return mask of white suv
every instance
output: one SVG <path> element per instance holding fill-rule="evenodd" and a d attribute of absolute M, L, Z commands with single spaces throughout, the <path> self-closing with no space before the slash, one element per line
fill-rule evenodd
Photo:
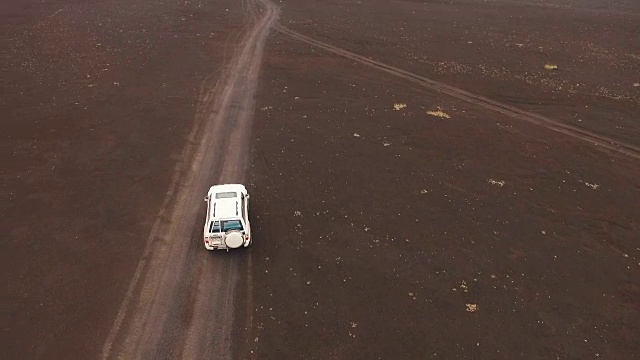
<path fill-rule="evenodd" d="M 252 240 L 251 235 L 251 229 L 248 214 L 248 203 L 249 195 L 245 187 L 240 184 L 225 184 L 223 185 L 215 185 L 210 188 L 207 195 L 204 200 L 207 204 L 207 214 L 204 226 L 204 245 L 207 250 L 226 249 L 232 249 L 249 246 Z"/>

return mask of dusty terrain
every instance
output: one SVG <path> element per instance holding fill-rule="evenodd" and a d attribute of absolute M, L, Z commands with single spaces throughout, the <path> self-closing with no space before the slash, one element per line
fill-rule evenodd
<path fill-rule="evenodd" d="M 2 346 L 7 358 L 133 358 L 382 359 L 415 358 L 633 359 L 640 357 L 640 207 L 640 61 L 640 9 L 635 1 L 560 0 L 556 1 L 283 1 L 278 3 L 192 0 L 16 1 L 3 3 L 3 160 L 2 225 L 5 286 Z M 205 208 L 201 199 L 209 183 L 246 181 L 250 192 L 255 245 L 246 251 L 208 253 L 199 242 Z"/>

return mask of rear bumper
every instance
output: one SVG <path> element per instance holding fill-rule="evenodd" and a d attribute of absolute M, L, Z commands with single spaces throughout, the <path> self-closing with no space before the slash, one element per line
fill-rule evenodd
<path fill-rule="evenodd" d="M 229 250 L 226 246 L 222 245 L 213 245 L 213 246 L 205 244 L 205 248 L 210 251 L 217 250 Z"/>
<path fill-rule="evenodd" d="M 204 243 L 205 248 L 210 251 L 217 250 L 234 250 L 227 247 L 224 243 L 220 244 L 210 244 Z M 245 240 L 242 247 L 248 247 L 251 243 L 251 239 L 250 239 L 246 241 Z"/>

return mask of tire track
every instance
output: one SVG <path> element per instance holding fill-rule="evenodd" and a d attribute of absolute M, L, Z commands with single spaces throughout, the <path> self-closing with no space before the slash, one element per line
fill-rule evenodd
<path fill-rule="evenodd" d="M 557 120 L 523 110 L 482 96 L 397 68 L 317 40 L 290 29 L 281 25 L 277 25 L 275 30 L 294 39 L 325 50 L 335 54 L 361 63 L 436 91 L 500 113 L 504 115 L 555 131 L 569 136 L 636 159 L 640 159 L 640 147 L 630 144 L 561 122 Z"/>
<path fill-rule="evenodd" d="M 153 226 L 144 251 L 102 350 L 102 358 L 154 358 L 180 354 L 184 358 L 205 358 L 214 355 L 221 359 L 231 359 L 231 334 L 234 318 L 234 299 L 236 284 L 241 274 L 241 257 L 218 258 L 204 251 L 199 240 L 201 226 L 196 221 L 202 209 L 202 195 L 211 184 L 217 182 L 242 182 L 248 161 L 249 149 L 248 145 L 256 88 L 265 42 L 279 15 L 278 7 L 264 0 L 249 0 L 247 4 L 251 10 L 248 19 L 253 19 L 229 63 L 223 70 L 214 90 L 206 90 L 207 79 L 200 97 L 194 126 L 184 150 L 174 171 L 174 175 L 160 212 Z M 255 9 L 259 3 L 264 9 L 258 17 Z M 195 289 L 184 285 L 184 281 L 196 284 Z M 171 350 L 174 345 L 181 348 Z"/>

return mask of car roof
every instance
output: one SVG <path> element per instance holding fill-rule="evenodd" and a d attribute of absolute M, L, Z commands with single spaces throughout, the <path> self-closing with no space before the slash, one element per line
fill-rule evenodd
<path fill-rule="evenodd" d="M 240 218 L 240 206 L 239 199 L 235 198 L 230 198 L 228 199 L 215 199 L 212 203 L 210 209 L 210 219 L 236 218 Z"/>

